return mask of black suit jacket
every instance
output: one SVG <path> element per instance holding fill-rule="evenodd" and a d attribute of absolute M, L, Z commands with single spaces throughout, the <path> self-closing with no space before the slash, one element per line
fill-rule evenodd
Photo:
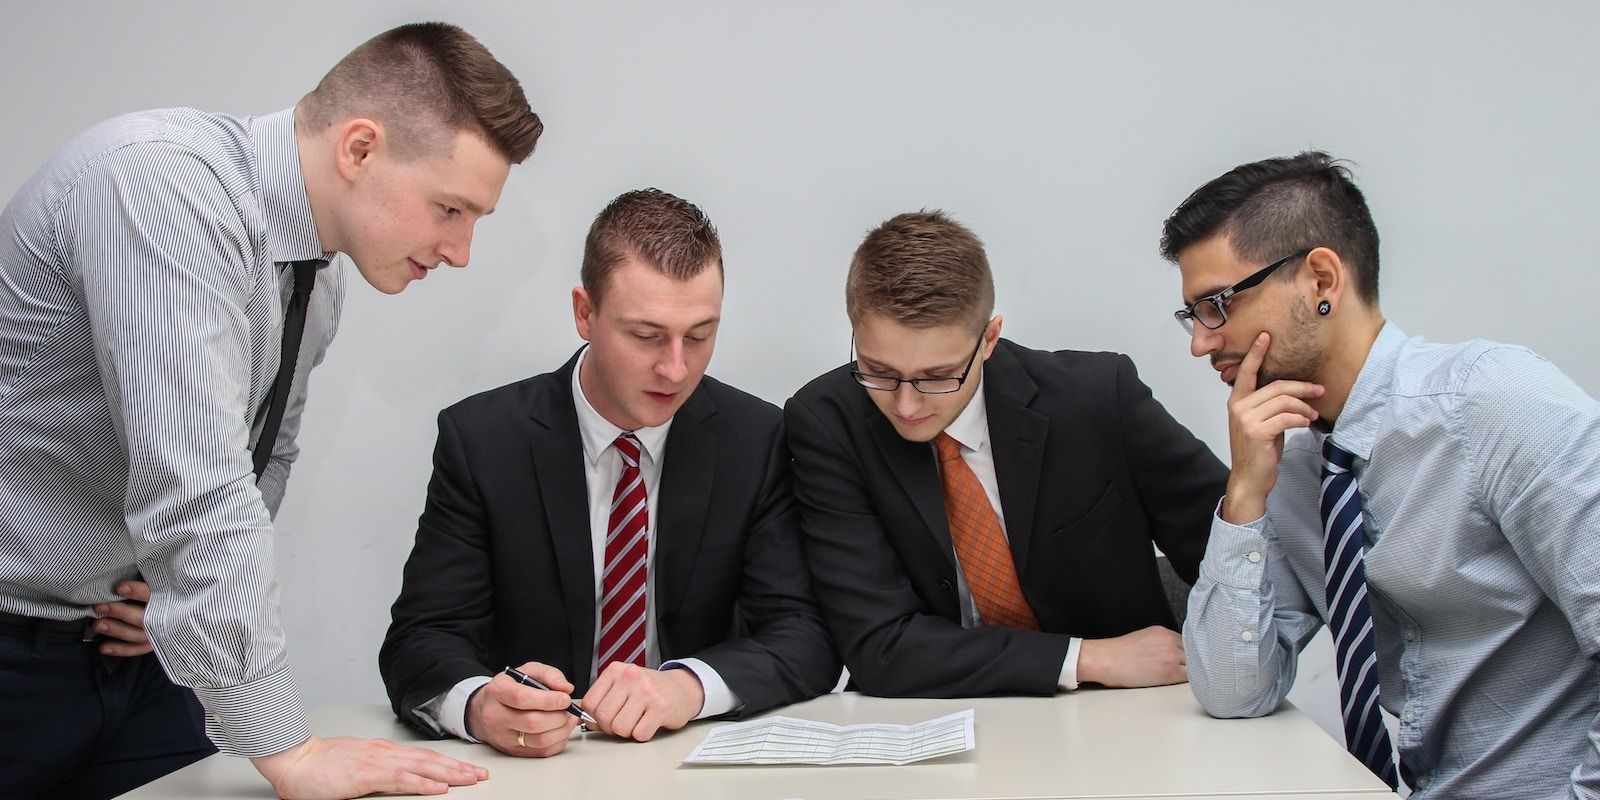
<path fill-rule="evenodd" d="M 560 668 L 582 696 L 590 684 L 595 632 L 594 572 L 584 459 L 571 383 L 576 357 L 559 370 L 471 397 L 441 412 L 433 472 L 423 513 L 380 658 L 380 668 L 396 715 L 431 735 L 412 710 L 466 679 L 534 659 Z M 657 636 L 662 660 L 694 656 L 715 668 L 749 713 L 827 693 L 837 679 L 840 665 L 817 609 L 803 560 L 779 409 L 706 376 L 676 415 L 667 438 L 655 529 L 655 593 Z"/>
<path fill-rule="evenodd" d="M 1152 625 L 1176 626 L 1161 584 L 1151 542 L 1158 544 L 1181 576 L 1192 584 L 1204 551 L 1215 506 L 1223 493 L 1227 471 L 1202 443 L 1170 416 L 1138 378 L 1131 360 L 1118 354 L 1032 351 L 1002 339 L 984 368 L 983 389 L 1003 515 L 1023 592 L 1036 614 L 1042 633 L 992 626 L 962 629 L 955 564 L 933 447 L 903 440 L 843 366 L 812 381 L 787 403 L 785 416 L 810 565 L 819 603 L 858 688 L 868 693 L 895 696 L 952 696 L 1055 692 L 1070 636 L 1104 639 Z"/>

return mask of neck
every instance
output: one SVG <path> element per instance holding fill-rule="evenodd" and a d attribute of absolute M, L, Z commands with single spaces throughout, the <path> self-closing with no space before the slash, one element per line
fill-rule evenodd
<path fill-rule="evenodd" d="M 307 132 L 303 126 L 301 110 L 297 105 L 294 114 L 294 134 L 301 170 L 321 249 L 326 253 L 341 252 L 340 242 L 342 238 L 330 210 L 336 203 L 330 195 L 330 188 L 334 183 L 333 165 L 325 159 L 327 150 L 320 136 Z"/>
<path fill-rule="evenodd" d="M 1333 339 L 1328 356 L 1315 380 L 1326 389 L 1323 396 L 1308 403 L 1318 412 L 1321 421 L 1331 428 L 1335 425 L 1361 370 L 1384 323 L 1381 313 L 1375 310 L 1362 315 L 1350 324 L 1333 332 Z"/>

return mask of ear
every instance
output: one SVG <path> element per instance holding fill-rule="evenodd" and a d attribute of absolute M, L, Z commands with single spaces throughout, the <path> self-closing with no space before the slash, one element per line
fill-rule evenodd
<path fill-rule="evenodd" d="M 585 341 L 591 341 L 592 328 L 596 307 L 586 289 L 581 286 L 573 288 L 571 295 L 572 299 L 574 321 L 579 336 Z"/>
<path fill-rule="evenodd" d="M 1306 263 L 1301 274 L 1301 280 L 1306 281 L 1310 295 L 1310 304 L 1314 307 L 1317 303 L 1327 300 L 1336 312 L 1348 285 L 1348 271 L 1336 251 L 1326 247 L 1316 247 L 1306 255 Z"/>
<path fill-rule="evenodd" d="M 988 360 L 996 347 L 1000 334 L 1003 322 L 1003 316 L 995 315 L 987 324 L 983 333 L 983 360 Z"/>
<path fill-rule="evenodd" d="M 354 118 L 346 121 L 337 127 L 335 163 L 340 176 L 348 181 L 354 182 L 370 168 L 374 156 L 386 146 L 385 132 L 381 124 L 366 118 Z"/>

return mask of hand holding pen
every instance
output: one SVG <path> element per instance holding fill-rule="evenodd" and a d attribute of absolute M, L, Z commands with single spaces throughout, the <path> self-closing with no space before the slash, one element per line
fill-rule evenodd
<path fill-rule="evenodd" d="M 517 682 L 530 687 L 545 691 L 552 691 L 549 686 L 511 666 L 503 667 L 503 672 Z M 599 724 L 589 713 L 582 710 L 575 701 L 570 701 L 566 709 L 568 713 L 579 718 L 581 722 L 580 728 L 585 732 L 599 728 Z"/>
<path fill-rule="evenodd" d="M 570 693 L 574 687 L 558 669 L 538 662 L 529 662 L 514 670 L 509 669 L 494 677 L 470 696 L 465 714 L 466 734 L 506 754 L 519 757 L 546 757 L 556 755 L 565 749 L 573 729 L 579 725 L 584 715 L 573 713 Z"/>

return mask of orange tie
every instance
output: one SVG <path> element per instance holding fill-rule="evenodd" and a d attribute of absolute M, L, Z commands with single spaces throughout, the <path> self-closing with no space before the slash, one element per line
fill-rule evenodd
<path fill-rule="evenodd" d="M 996 514 L 976 476 L 961 456 L 961 444 L 942 432 L 934 442 L 940 458 L 945 510 L 957 557 L 982 620 L 986 623 L 1027 630 L 1039 630 L 1039 625 L 1021 590 L 1010 548 Z"/>

